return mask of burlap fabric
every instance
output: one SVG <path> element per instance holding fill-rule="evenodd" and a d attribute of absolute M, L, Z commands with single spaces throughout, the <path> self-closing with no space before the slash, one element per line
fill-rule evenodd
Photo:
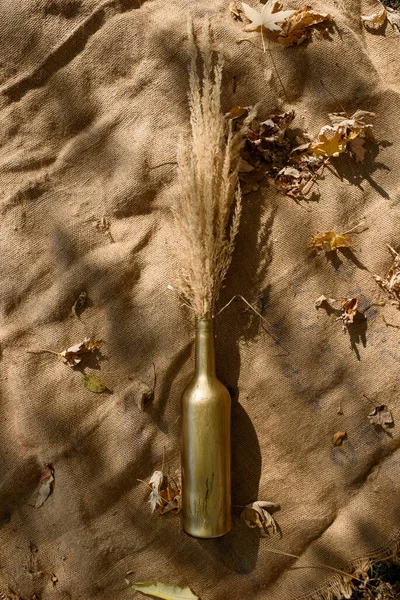
<path fill-rule="evenodd" d="M 123 581 L 128 570 L 133 581 L 154 579 L 191 587 L 204 600 L 333 598 L 345 589 L 338 573 L 314 566 L 317 560 L 347 572 L 363 559 L 393 551 L 399 538 L 399 330 L 384 323 L 400 324 L 400 314 L 392 304 L 378 305 L 383 295 L 371 275 L 387 273 L 392 261 L 385 244 L 399 248 L 399 221 L 400 35 L 388 24 L 374 34 L 362 28 L 359 15 L 377 10 L 373 0 L 328 0 L 313 5 L 334 15 L 333 32 L 291 49 L 273 45 L 263 54 L 259 38 L 237 45 L 243 25 L 232 20 L 226 1 L 166 2 L 35 0 L 3 0 L 0 7 L 1 205 L 1 512 L 0 591 L 6 595 L 11 590 L 23 599 L 124 600 L 136 595 Z M 178 193 L 174 161 L 178 136 L 188 133 L 186 19 L 190 8 L 197 26 L 210 16 L 217 46 L 225 53 L 224 108 L 259 103 L 260 118 L 292 108 L 296 111 L 295 126 L 315 136 L 331 111 L 365 109 L 380 113 L 373 128 L 381 144 L 370 148 L 362 165 L 341 156 L 317 187 L 313 202 L 298 204 L 266 187 L 246 197 L 240 234 L 220 306 L 238 293 L 261 309 L 276 342 L 244 304 L 236 300 L 217 320 L 218 375 L 233 393 L 233 499 L 235 514 L 233 532 L 219 540 L 195 540 L 181 532 L 179 516 L 151 514 L 145 482 L 160 467 L 173 474 L 179 466 L 179 398 L 193 371 L 193 322 L 168 286 L 177 273 L 172 251 L 175 240 L 170 209 Z M 105 340 L 100 361 L 86 364 L 85 373 L 97 374 L 113 393 L 95 394 L 84 388 L 82 373 L 64 365 L 52 354 L 27 354 L 30 348 L 64 349 L 87 336 Z M 329 229 L 346 231 L 363 219 L 368 229 L 355 237 L 355 251 L 329 259 L 323 254 L 311 257 L 306 247 L 314 232 Z M 282 534 L 263 540 L 239 518 L 241 506 L 260 498 L 281 504 L 277 520 Z M 320 294 L 335 298 L 357 294 L 367 319 L 348 335 L 332 315 L 313 306 Z M 389 433 L 372 427 L 366 415 L 378 404 L 389 404 L 396 423 Z M 40 473 L 50 463 L 55 471 L 54 491 L 41 508 L 34 507 Z M 136 405 L 138 386 L 153 383 L 153 362 L 156 374 L 155 398 L 143 412 Z M 71 312 L 72 305 L 84 289 L 90 301 L 78 320 Z M 330 440 L 336 431 L 348 432 L 343 446 L 333 448 Z M 270 553 L 269 548 L 302 556 L 300 560 Z M 103 216 L 109 220 L 111 236 L 104 230 Z"/>

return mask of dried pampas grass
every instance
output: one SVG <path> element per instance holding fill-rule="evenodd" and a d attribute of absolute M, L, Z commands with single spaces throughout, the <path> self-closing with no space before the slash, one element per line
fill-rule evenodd
<path fill-rule="evenodd" d="M 239 152 L 244 142 L 242 131 L 233 133 L 230 120 L 226 135 L 226 124 L 220 105 L 223 65 L 222 56 L 218 53 L 214 66 L 210 38 L 210 28 L 206 28 L 201 53 L 203 64 L 203 74 L 201 82 L 197 70 L 197 48 L 192 24 L 189 24 L 189 39 L 191 50 L 191 61 L 189 73 L 189 98 L 191 137 L 188 144 L 180 143 L 177 156 L 180 193 L 178 204 L 174 211 L 175 223 L 181 241 L 177 248 L 177 257 L 180 264 L 180 270 L 177 287 L 184 301 L 194 312 L 197 318 L 213 318 L 220 289 L 231 261 L 241 213 L 241 194 L 238 185 L 238 170 Z M 251 110 L 243 128 L 254 118 L 256 112 Z"/>

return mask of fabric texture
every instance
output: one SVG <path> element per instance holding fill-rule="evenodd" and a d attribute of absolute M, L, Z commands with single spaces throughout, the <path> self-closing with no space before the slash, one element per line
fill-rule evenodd
<path fill-rule="evenodd" d="M 251 42 L 237 43 L 244 25 L 232 19 L 227 2 L 220 0 L 177 1 L 87 0 L 3 0 L 0 7 L 1 49 L 0 59 L 1 369 L 0 592 L 45 600 L 127 600 L 137 594 L 123 582 L 128 570 L 133 581 L 157 580 L 190 587 L 204 600 L 341 598 L 346 587 L 338 572 L 315 566 L 318 561 L 347 573 L 370 556 L 385 555 L 396 548 L 400 535 L 399 330 L 384 323 L 400 324 L 400 314 L 374 281 L 373 274 L 385 276 L 393 261 L 386 244 L 399 248 L 400 33 L 387 24 L 372 33 L 361 26 L 360 15 L 377 11 L 374 0 L 315 0 L 313 8 L 331 12 L 335 23 L 327 37 L 315 32 L 311 41 L 289 48 L 271 43 L 264 53 L 258 33 L 249 35 Z M 174 233 L 171 209 L 179 193 L 174 172 L 178 139 L 188 134 L 187 71 L 189 60 L 186 25 L 189 10 L 198 29 L 210 18 L 216 47 L 225 54 L 223 109 L 257 104 L 260 119 L 293 108 L 297 114 L 293 125 L 315 137 L 331 111 L 364 109 L 378 113 L 373 129 L 380 145 L 369 145 L 365 160 L 358 165 L 346 155 L 333 160 L 310 201 L 297 203 L 265 185 L 244 198 L 242 222 L 220 306 L 239 293 L 263 313 L 267 326 L 237 299 L 217 319 L 217 371 L 232 393 L 234 527 L 229 535 L 217 540 L 195 540 L 182 533 L 179 516 L 151 514 L 146 483 L 155 469 L 174 474 L 179 467 L 180 397 L 193 372 L 193 318 L 167 286 L 175 281 Z M 100 360 L 86 358 L 84 373 L 97 375 L 110 390 L 98 395 L 86 389 L 80 369 L 71 369 L 50 353 L 33 354 L 26 351 L 40 347 L 58 352 L 86 338 L 104 339 Z M 367 321 L 345 334 L 335 316 L 313 306 L 320 294 L 335 298 L 358 295 Z M 241 506 L 258 499 L 280 504 L 275 516 L 282 534 L 263 539 L 240 519 Z M 363 220 L 366 230 L 354 235 L 354 252 L 312 256 L 306 246 L 318 230 L 347 231 Z M 34 507 L 41 472 L 50 464 L 54 470 L 54 491 L 40 508 Z M 372 425 L 367 416 L 376 405 L 388 404 L 396 425 L 387 432 Z M 152 384 L 156 373 L 154 399 L 141 411 L 135 403 L 140 386 Z M 89 302 L 78 318 L 70 310 L 81 292 L 86 290 Z M 341 446 L 332 447 L 332 435 L 345 430 L 348 436 Z M 300 0 L 291 0 L 284 8 L 301 8 Z M 299 555 L 301 559 L 275 554 L 268 549 Z"/>

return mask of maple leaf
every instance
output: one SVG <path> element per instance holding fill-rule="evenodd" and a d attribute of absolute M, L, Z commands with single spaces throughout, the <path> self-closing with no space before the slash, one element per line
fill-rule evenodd
<path fill-rule="evenodd" d="M 378 405 L 374 409 L 368 416 L 369 421 L 373 424 L 381 427 L 386 430 L 394 424 L 393 418 L 391 413 L 387 405 Z"/>
<path fill-rule="evenodd" d="M 246 17 L 251 23 L 245 27 L 245 31 L 255 31 L 260 30 L 263 28 L 270 31 L 283 32 L 282 28 L 277 24 L 284 22 L 296 12 L 295 10 L 290 10 L 282 11 L 278 10 L 279 4 L 273 0 L 269 0 L 262 8 L 260 13 L 242 1 L 243 11 Z"/>
<path fill-rule="evenodd" d="M 279 508 L 279 505 L 266 501 L 256 501 L 247 505 L 242 512 L 241 516 L 250 528 L 259 528 L 261 536 L 264 537 L 269 535 L 269 529 L 271 529 L 273 533 L 277 533 L 279 530 L 278 526 L 275 520 L 268 511 L 272 509 L 275 510 Z"/>
<path fill-rule="evenodd" d="M 304 41 L 310 35 L 311 27 L 326 21 L 332 21 L 332 16 L 327 13 L 320 13 L 314 10 L 309 6 L 305 6 L 296 12 L 282 25 L 283 35 L 278 37 L 277 41 L 287 46 L 298 45 Z"/>
<path fill-rule="evenodd" d="M 343 235 L 337 234 L 332 231 L 324 231 L 318 233 L 314 235 L 312 241 L 309 245 L 308 248 L 312 250 L 317 249 L 321 249 L 327 252 L 335 251 L 339 248 L 348 247 L 352 247 L 353 245 L 352 241 L 348 238 Z"/>
<path fill-rule="evenodd" d="M 332 156 L 338 156 L 346 149 L 347 141 L 344 137 L 342 132 L 336 128 L 328 125 L 322 127 L 318 135 L 318 141 L 311 143 L 310 148 L 313 154 L 331 157 Z"/>
<path fill-rule="evenodd" d="M 364 142 L 354 142 L 359 137 L 375 141 L 372 131 L 372 125 L 365 122 L 365 118 L 373 118 L 377 116 L 376 114 L 368 111 L 358 110 L 350 118 L 344 113 L 333 113 L 329 115 L 332 125 L 326 125 L 322 127 L 318 135 L 318 140 L 310 143 L 309 150 L 315 155 L 320 156 L 335 157 L 348 150 L 355 156 L 357 162 L 359 162 L 364 158 L 365 150 L 363 146 Z"/>

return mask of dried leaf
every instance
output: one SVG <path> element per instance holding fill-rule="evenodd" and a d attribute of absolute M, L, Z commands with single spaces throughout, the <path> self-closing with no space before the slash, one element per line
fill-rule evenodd
<path fill-rule="evenodd" d="M 347 434 L 344 430 L 344 432 L 340 432 L 340 431 L 334 434 L 332 438 L 332 444 L 334 447 L 342 445 L 343 441 L 347 438 Z"/>
<path fill-rule="evenodd" d="M 400 31 L 400 13 L 399 11 L 389 7 L 386 7 L 387 19 L 393 27 Z"/>
<path fill-rule="evenodd" d="M 354 155 L 356 162 L 362 162 L 364 159 L 366 151 L 366 149 L 364 145 L 365 143 L 365 139 L 360 137 L 351 140 L 348 145 L 348 148 L 353 155 Z"/>
<path fill-rule="evenodd" d="M 107 386 L 96 377 L 92 375 L 88 375 L 84 374 L 84 386 L 90 391 L 96 393 L 101 393 L 107 390 Z"/>
<path fill-rule="evenodd" d="M 154 387 L 150 388 L 146 383 L 140 382 L 137 387 L 134 394 L 134 399 L 135 403 L 139 409 L 139 410 L 144 411 L 147 405 L 152 399 L 154 395 Z"/>
<path fill-rule="evenodd" d="M 74 317 L 79 317 L 79 313 L 83 310 L 86 305 L 87 299 L 87 293 L 83 290 L 79 295 L 72 308 L 71 313 Z"/>
<path fill-rule="evenodd" d="M 266 501 L 257 501 L 247 505 L 242 512 L 241 516 L 250 528 L 259 528 L 262 537 L 268 536 L 270 534 L 269 529 L 271 529 L 273 533 L 277 533 L 279 529 L 275 520 L 268 511 L 272 509 L 275 510 L 279 508 L 279 505 Z"/>
<path fill-rule="evenodd" d="M 309 6 L 304 6 L 304 7 L 295 12 L 283 25 L 282 27 L 284 34 L 278 37 L 277 41 L 287 46 L 297 45 L 303 42 L 310 35 L 312 27 L 321 23 L 332 20 L 332 16 L 327 13 L 320 13 L 314 10 Z"/>
<path fill-rule="evenodd" d="M 352 241 L 348 238 L 341 234 L 337 234 L 332 231 L 324 231 L 318 233 L 314 235 L 312 241 L 309 245 L 308 248 L 312 250 L 316 249 L 320 249 L 326 252 L 334 251 L 339 248 L 348 247 L 352 247 L 353 245 Z"/>
<path fill-rule="evenodd" d="M 242 20 L 241 15 L 242 11 L 243 12 L 233 0 L 229 5 L 229 9 L 231 13 L 231 14 L 235 20 Z"/>
<path fill-rule="evenodd" d="M 162 471 L 155 471 L 152 476 L 149 482 L 149 485 L 151 489 L 149 502 L 153 513 L 157 506 L 161 515 L 171 511 L 178 513 L 181 509 L 181 499 L 180 478 L 177 477 L 178 481 L 166 475 L 164 475 Z"/>
<path fill-rule="evenodd" d="M 82 354 L 98 350 L 103 343 L 103 340 L 92 341 L 90 338 L 85 338 L 83 341 L 61 352 L 57 355 L 60 360 L 69 366 L 73 367 L 80 363 L 82 359 Z"/>
<path fill-rule="evenodd" d="M 236 106 L 231 109 L 230 110 L 225 116 L 229 119 L 235 120 L 247 115 L 248 113 L 248 109 L 243 107 L 237 106 Z"/>
<path fill-rule="evenodd" d="M 393 299 L 395 304 L 400 308 L 400 256 L 388 243 L 387 245 L 390 251 L 394 258 L 394 261 L 387 274 L 385 278 L 375 275 L 374 277 L 377 282 L 388 294 Z"/>
<path fill-rule="evenodd" d="M 346 151 L 350 151 L 355 157 L 358 162 L 364 158 L 365 150 L 362 143 L 353 141 L 359 137 L 373 141 L 372 125 L 365 122 L 365 118 L 373 118 L 377 116 L 376 114 L 368 111 L 357 110 L 350 118 L 344 113 L 333 113 L 329 115 L 332 125 L 326 125 L 322 127 L 318 135 L 318 140 L 310 143 L 309 149 L 312 153 L 318 156 L 335 157 Z"/>
<path fill-rule="evenodd" d="M 157 506 L 158 504 L 159 506 L 160 491 L 162 483 L 163 483 L 164 477 L 163 473 L 160 471 L 155 471 L 152 476 L 149 482 L 151 489 L 149 501 L 153 513 Z"/>
<path fill-rule="evenodd" d="M 255 167 L 250 164 L 241 157 L 240 156 L 238 163 L 238 172 L 241 173 L 249 173 L 253 171 L 254 171 Z"/>
<path fill-rule="evenodd" d="M 255 31 L 263 28 L 270 31 L 282 32 L 282 27 L 278 23 L 283 23 L 297 11 L 292 10 L 280 11 L 278 10 L 279 4 L 273 0 L 269 0 L 262 8 L 260 12 L 252 8 L 247 3 L 242 2 L 243 11 L 246 17 L 251 23 L 245 27 L 245 31 Z"/>
<path fill-rule="evenodd" d="M 386 430 L 392 426 L 393 426 L 394 422 L 392 415 L 387 405 L 378 405 L 374 409 L 368 416 L 369 421 L 373 424 L 381 427 Z"/>
<path fill-rule="evenodd" d="M 342 314 L 336 320 L 342 320 L 344 326 L 344 331 L 346 331 L 346 327 L 354 322 L 354 318 L 358 315 L 358 298 L 354 297 L 354 298 L 341 298 L 342 308 Z"/>
<path fill-rule="evenodd" d="M 312 142 L 310 146 L 311 151 L 316 155 L 320 155 L 329 157 L 338 156 L 346 149 L 347 143 L 342 133 L 332 126 L 327 125 L 322 127 L 318 135 L 318 142 Z"/>
<path fill-rule="evenodd" d="M 296 169 L 293 167 L 288 166 L 286 167 L 285 167 L 279 171 L 278 176 L 282 176 L 298 178 L 300 177 L 300 172 Z"/>
<path fill-rule="evenodd" d="M 370 28 L 377 29 L 386 21 L 387 15 L 386 8 L 382 6 L 381 10 L 377 12 L 367 16 L 361 16 L 361 20 L 366 27 Z"/>
<path fill-rule="evenodd" d="M 35 508 L 41 507 L 48 498 L 52 492 L 54 481 L 54 469 L 49 465 L 41 474 L 38 492 L 38 496 L 35 504 Z"/>
<path fill-rule="evenodd" d="M 320 308 L 323 304 L 327 302 L 329 305 L 329 301 L 328 299 L 325 295 L 321 295 L 314 303 L 316 308 Z"/>
<path fill-rule="evenodd" d="M 126 579 L 125 578 L 126 583 L 130 586 L 146 595 L 150 595 L 167 600 L 199 600 L 198 596 L 195 595 L 189 587 L 184 588 L 163 583 L 157 581 L 139 582 L 132 582 Z"/>

